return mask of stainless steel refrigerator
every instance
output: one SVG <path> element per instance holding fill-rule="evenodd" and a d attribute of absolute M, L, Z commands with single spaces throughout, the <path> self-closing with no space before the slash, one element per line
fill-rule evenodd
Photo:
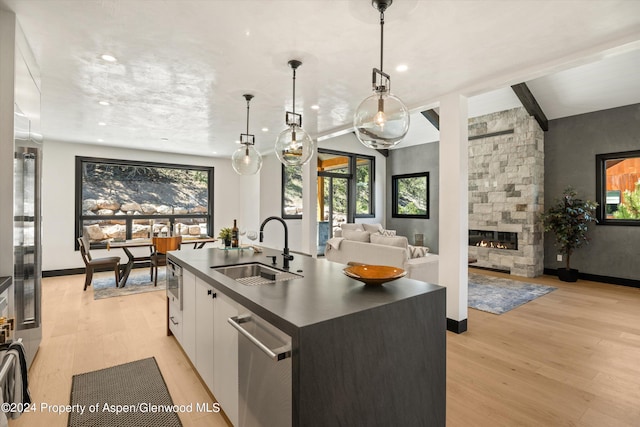
<path fill-rule="evenodd" d="M 28 118 L 16 114 L 14 124 L 15 144 L 14 167 L 14 230 L 13 235 L 14 257 L 14 280 L 13 313 L 15 317 L 15 338 L 22 338 L 26 353 L 27 364 L 30 366 L 36 353 L 42 338 L 41 321 L 41 278 L 42 274 L 41 249 L 41 150 L 40 145 L 30 135 Z"/>

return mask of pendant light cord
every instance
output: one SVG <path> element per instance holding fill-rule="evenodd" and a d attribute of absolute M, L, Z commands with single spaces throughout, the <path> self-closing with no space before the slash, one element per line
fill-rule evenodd
<path fill-rule="evenodd" d="M 384 36 L 383 38 L 384 30 L 384 13 L 382 10 L 380 13 L 380 71 L 383 72 L 383 44 Z"/>
<path fill-rule="evenodd" d="M 246 134 L 249 134 L 249 116 L 250 108 L 249 103 L 250 105 L 250 100 L 247 100 L 247 119 L 246 130 Z"/>
<path fill-rule="evenodd" d="M 296 72 L 296 68 L 293 68 L 293 103 L 292 112 L 295 116 L 295 98 L 296 100 L 295 93 L 295 88 Z"/>

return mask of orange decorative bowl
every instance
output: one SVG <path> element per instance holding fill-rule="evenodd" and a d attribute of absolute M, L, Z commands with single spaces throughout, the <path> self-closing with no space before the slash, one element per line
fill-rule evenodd
<path fill-rule="evenodd" d="M 376 265 L 352 265 L 343 270 L 344 274 L 354 279 L 362 282 L 368 285 L 381 285 L 385 283 L 406 276 L 406 271 L 400 268 L 388 266 Z"/>

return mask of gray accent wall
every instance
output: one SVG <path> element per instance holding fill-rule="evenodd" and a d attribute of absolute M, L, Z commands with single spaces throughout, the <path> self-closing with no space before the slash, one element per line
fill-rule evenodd
<path fill-rule="evenodd" d="M 398 235 L 403 235 L 407 237 L 410 244 L 414 244 L 414 234 L 424 234 L 424 245 L 430 248 L 431 252 L 438 253 L 439 231 L 439 142 L 435 142 L 391 150 L 387 159 L 386 196 L 386 228 L 396 230 Z M 391 176 L 420 172 L 429 172 L 429 219 L 399 218 L 392 218 L 392 187 Z"/>
<path fill-rule="evenodd" d="M 581 197 L 596 201 L 596 155 L 600 154 L 636 150 L 640 149 L 640 104 L 628 106 L 549 121 L 549 131 L 545 133 L 545 206 L 550 206 L 568 184 L 573 186 Z M 579 249 L 571 257 L 571 267 L 579 269 L 581 273 L 636 280 L 640 280 L 640 265 L 634 257 L 640 252 L 640 226 L 591 225 L 589 235 L 592 239 L 590 244 Z M 544 267 L 554 269 L 563 267 L 565 263 L 556 261 L 557 251 L 554 247 L 555 238 L 552 234 L 547 233 L 545 237 L 544 256 Z"/>

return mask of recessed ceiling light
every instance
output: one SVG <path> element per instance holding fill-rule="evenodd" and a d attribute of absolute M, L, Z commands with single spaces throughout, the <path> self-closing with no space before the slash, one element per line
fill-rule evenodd
<path fill-rule="evenodd" d="M 263 127 L 261 130 L 264 132 L 266 132 L 270 130 L 266 127 Z"/>
<path fill-rule="evenodd" d="M 235 142 L 236 144 L 240 144 L 242 142 L 240 140 L 236 140 Z"/>
<path fill-rule="evenodd" d="M 319 108 L 319 105 L 311 105 L 311 107 L 310 108 L 314 110 L 319 110 L 320 106 Z"/>
<path fill-rule="evenodd" d="M 102 59 L 108 62 L 116 62 L 117 60 L 114 56 L 107 54 L 103 54 L 102 56 L 101 54 L 101 59 Z"/>
<path fill-rule="evenodd" d="M 218 153 L 215 151 L 213 151 L 212 154 L 214 154 L 214 155 Z"/>
<path fill-rule="evenodd" d="M 104 139 L 99 139 L 96 141 L 100 142 L 104 142 Z"/>
<path fill-rule="evenodd" d="M 245 32 L 245 34 L 248 38 L 251 34 L 251 31 L 247 29 Z"/>
<path fill-rule="evenodd" d="M 103 100 L 99 101 L 98 103 L 103 106 L 107 106 L 111 105 L 110 102 Z"/>
<path fill-rule="evenodd" d="M 396 69 L 397 72 L 404 72 L 408 70 L 408 66 L 405 64 L 401 64 L 397 66 Z"/>
<path fill-rule="evenodd" d="M 98 122 L 98 125 L 101 126 L 106 126 L 106 123 L 104 122 Z"/>

